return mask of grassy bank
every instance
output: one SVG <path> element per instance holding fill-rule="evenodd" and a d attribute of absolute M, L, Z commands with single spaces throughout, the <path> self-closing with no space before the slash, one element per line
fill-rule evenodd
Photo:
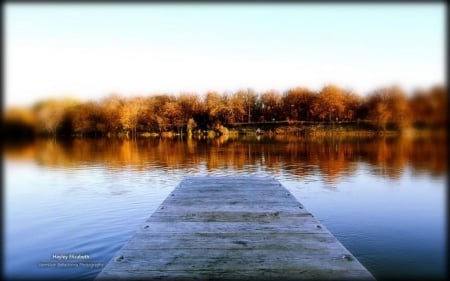
<path fill-rule="evenodd" d="M 278 122 L 241 123 L 239 124 L 228 125 L 229 130 L 235 134 L 246 135 L 255 135 L 259 134 L 268 135 L 285 135 L 308 136 L 331 136 L 335 135 L 358 136 L 371 136 L 383 134 L 384 135 L 395 135 L 400 133 L 400 131 L 388 125 L 386 130 L 379 130 L 368 121 L 352 122 L 323 122 L 289 121 L 282 121 Z"/>

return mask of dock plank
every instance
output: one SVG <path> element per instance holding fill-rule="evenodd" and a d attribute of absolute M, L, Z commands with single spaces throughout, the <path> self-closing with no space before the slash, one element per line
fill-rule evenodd
<path fill-rule="evenodd" d="M 157 209 L 139 228 L 131 239 L 126 243 L 97 276 L 97 280 L 115 279 L 134 280 L 241 280 L 245 279 L 260 280 L 343 280 L 375 280 L 369 271 L 285 188 L 273 177 L 249 176 L 219 177 L 206 176 L 188 178 L 182 181 Z"/>
<path fill-rule="evenodd" d="M 198 233 L 245 233 L 249 232 L 258 233 L 320 233 L 325 233 L 328 231 L 322 227 L 316 227 L 320 224 L 314 219 L 313 218 L 301 220 L 303 223 L 296 221 L 298 224 L 294 223 L 290 223 L 286 220 L 281 222 L 262 223 L 232 222 L 149 222 L 140 228 L 136 233 L 152 233 L 163 232 L 168 234 L 179 233 L 193 234 Z"/>
<path fill-rule="evenodd" d="M 326 251 L 329 249 L 341 249 L 340 245 L 336 243 L 336 239 L 327 233 L 323 234 L 288 234 L 272 233 L 263 235 L 259 234 L 247 234 L 225 233 L 218 234 L 206 233 L 202 235 L 196 234 L 177 234 L 169 236 L 157 233 L 147 234 L 139 233 L 129 242 L 124 250 L 137 249 L 135 250 L 158 249 L 225 249 L 234 250 L 245 249 L 249 250 L 262 249 L 290 250 L 301 251 L 313 250 L 316 254 L 323 249 Z M 323 244 L 324 247 L 318 249 L 317 244 Z M 283 240 L 283 243 L 278 242 Z"/>
<path fill-rule="evenodd" d="M 326 249 L 323 247 L 321 252 L 315 253 L 312 249 L 311 251 L 299 252 L 291 250 L 257 249 L 253 250 L 243 249 L 237 249 L 224 251 L 223 249 L 172 249 L 169 251 L 156 249 L 154 250 L 123 250 L 121 254 L 124 258 L 114 264 L 112 268 L 119 271 L 126 269 L 135 270 L 151 270 L 157 268 L 161 269 L 182 270 L 186 269 L 207 270 L 240 270 L 263 269 L 271 270 L 276 269 L 293 270 L 301 268 L 317 271 L 322 269 L 339 270 L 337 269 L 356 270 L 361 269 L 361 265 L 354 259 L 348 261 L 342 257 L 348 253 L 343 248 L 337 249 Z"/>
<path fill-rule="evenodd" d="M 217 270 L 213 271 L 209 270 L 181 270 L 183 271 L 167 270 L 139 271 L 130 270 L 118 271 L 110 271 L 102 273 L 102 279 L 109 280 L 178 280 L 182 281 L 187 280 L 259 280 L 263 281 L 282 280 L 290 281 L 307 280 L 373 280 L 373 277 L 365 270 L 329 270 L 323 269 L 319 271 L 311 271 L 303 269 L 289 270 L 279 270 L 253 269 L 249 270 L 232 271 L 228 270 L 222 271 Z"/>
<path fill-rule="evenodd" d="M 276 204 L 263 204 L 253 203 L 245 204 L 241 203 L 229 204 L 203 204 L 191 205 L 187 204 L 169 205 L 164 205 L 159 207 L 158 210 L 163 210 L 169 212 L 175 213 L 198 212 L 216 211 L 233 212 L 244 211 L 255 212 L 270 212 L 274 210 L 283 211 L 291 211 L 296 208 L 300 208 L 304 206 L 301 205 L 287 202 L 284 204 L 280 203 Z"/>
<path fill-rule="evenodd" d="M 278 217 L 279 218 L 311 217 L 313 215 L 307 211 L 297 212 L 278 212 L 245 212 L 239 211 L 217 212 L 196 212 L 176 213 L 157 211 L 152 216 L 147 219 L 147 222 L 156 221 L 165 222 L 173 221 L 196 222 L 267 222 L 273 220 Z"/>

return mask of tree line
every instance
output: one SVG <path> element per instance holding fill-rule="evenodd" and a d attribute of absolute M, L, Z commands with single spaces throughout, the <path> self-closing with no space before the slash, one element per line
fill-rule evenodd
<path fill-rule="evenodd" d="M 203 97 L 194 93 L 182 93 L 178 95 L 161 94 L 144 96 L 123 97 L 118 94 L 111 94 L 99 100 L 80 101 L 75 99 L 50 99 L 41 101 L 28 108 L 8 108 L 3 115 L 3 125 L 7 135 L 24 136 L 44 135 L 51 136 L 61 135 L 70 136 L 115 136 L 119 135 L 136 136 L 144 132 L 160 134 L 165 132 L 184 133 L 213 129 L 220 125 L 226 126 L 241 123 L 285 121 L 340 122 L 355 122 L 364 120 L 371 123 L 377 130 L 386 130 L 387 126 L 399 130 L 409 127 L 430 127 L 447 126 L 447 102 L 446 87 L 437 85 L 426 90 L 419 90 L 409 95 L 399 87 L 380 88 L 364 96 L 334 85 L 327 85 L 317 92 L 304 87 L 296 87 L 281 93 L 275 90 L 271 90 L 259 93 L 251 89 L 242 89 L 231 93 L 207 92 Z"/>

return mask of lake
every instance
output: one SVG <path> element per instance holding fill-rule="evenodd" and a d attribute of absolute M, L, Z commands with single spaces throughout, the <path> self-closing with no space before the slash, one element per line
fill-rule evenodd
<path fill-rule="evenodd" d="M 369 138 L 301 138 L 290 136 L 270 137 L 250 137 L 206 139 L 141 139 L 135 140 L 99 139 L 41 140 L 5 148 L 3 157 L 4 171 L 3 193 L 4 207 L 4 271 L 7 278 L 76 280 L 80 279 L 93 280 L 103 267 L 153 212 L 183 178 L 196 175 L 271 175 L 278 180 L 341 241 L 378 280 L 415 278 L 446 279 L 446 222 L 447 148 L 446 139 L 385 137 Z"/>

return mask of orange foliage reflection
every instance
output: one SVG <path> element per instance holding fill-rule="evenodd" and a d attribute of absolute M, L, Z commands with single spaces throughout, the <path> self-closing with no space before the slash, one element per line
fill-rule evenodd
<path fill-rule="evenodd" d="M 107 139 L 72 139 L 68 141 L 39 140 L 20 147 L 6 147 L 4 155 L 9 158 L 29 160 L 33 160 L 41 165 L 53 167 L 75 167 L 83 165 L 100 165 L 113 169 L 125 167 L 141 170 L 162 168 L 167 169 L 198 169 L 203 164 L 208 171 L 223 169 L 231 169 L 249 171 L 250 167 L 262 167 L 270 172 L 288 172 L 300 178 L 313 174 L 320 173 L 326 182 L 332 183 L 344 175 L 350 175 L 355 172 L 359 164 L 367 164 L 372 173 L 391 178 L 398 178 L 409 165 L 415 173 L 426 173 L 432 175 L 445 175 L 447 170 L 447 150 L 446 139 L 416 138 L 363 138 L 351 139 L 328 138 L 306 139 L 290 136 L 277 136 L 273 138 L 221 138 L 204 140 L 188 139 L 183 140 L 154 138 L 131 140 Z"/>

